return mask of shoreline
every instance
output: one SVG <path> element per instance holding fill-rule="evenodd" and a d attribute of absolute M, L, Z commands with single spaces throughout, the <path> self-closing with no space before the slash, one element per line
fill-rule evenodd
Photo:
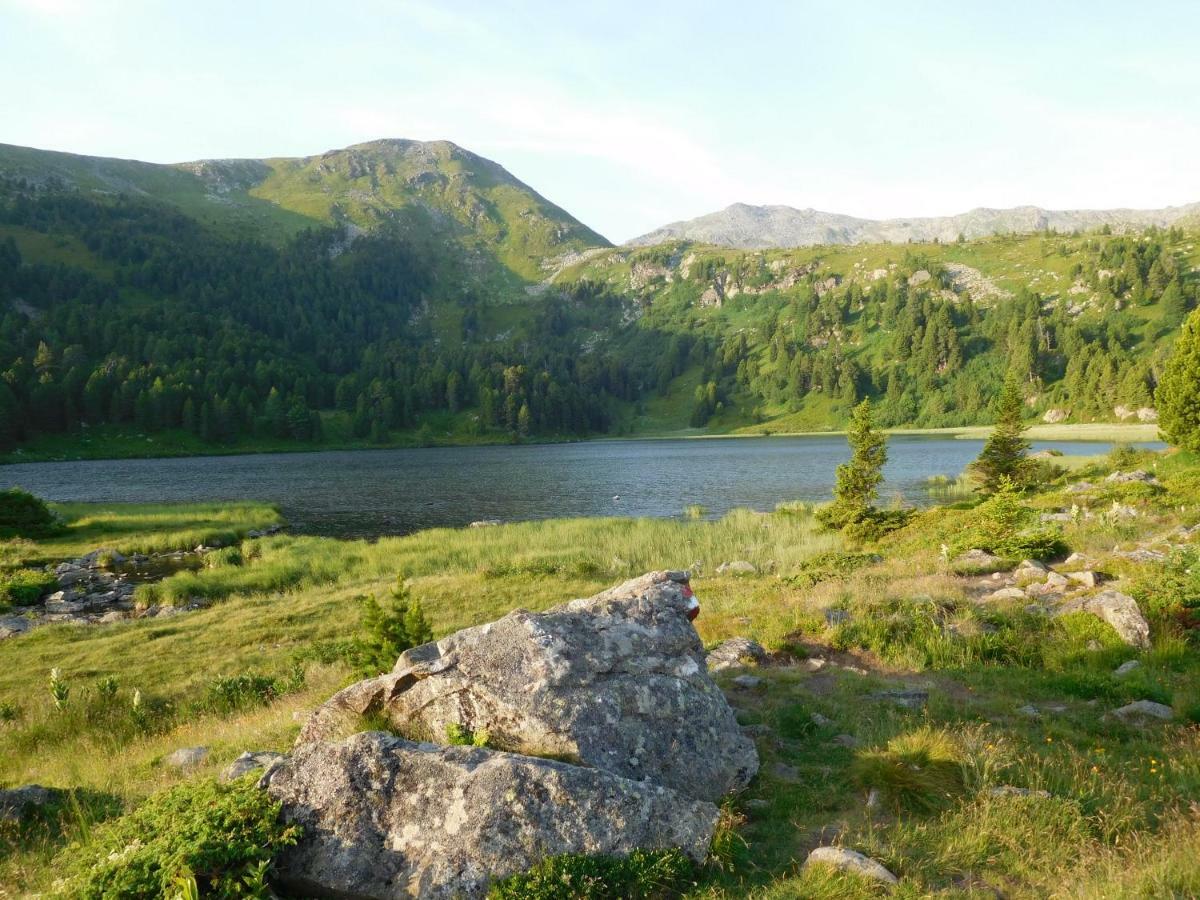
<path fill-rule="evenodd" d="M 65 462 L 169 459 L 295 453 L 356 452 L 500 446 L 533 446 L 572 443 L 635 441 L 831 437 L 845 436 L 845 430 L 833 429 L 822 431 L 751 433 L 741 432 L 713 433 L 665 432 L 624 436 L 608 435 L 590 438 L 569 438 L 519 441 L 515 443 L 505 441 L 449 442 L 420 445 L 404 442 L 375 446 L 356 443 L 308 446 L 180 448 L 163 447 L 165 452 L 130 454 L 83 453 L 58 455 L 34 451 L 26 457 L 20 448 L 0 456 L 0 466 Z M 1031 441 L 1063 441 L 1097 443 L 1154 443 L 1162 441 L 1157 424 L 1097 423 L 1052 425 L 1038 424 L 1029 426 L 1022 434 Z M 881 429 L 886 435 L 899 437 L 920 436 L 950 438 L 960 440 L 984 440 L 990 433 L 993 426 L 952 426 L 937 428 L 905 428 Z"/>

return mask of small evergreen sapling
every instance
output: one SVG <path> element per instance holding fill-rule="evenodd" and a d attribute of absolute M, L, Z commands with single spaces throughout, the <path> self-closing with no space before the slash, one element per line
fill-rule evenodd
<path fill-rule="evenodd" d="M 1019 384 L 1015 375 L 1011 372 L 1006 378 L 997 402 L 995 427 L 979 456 L 969 467 L 970 474 L 979 482 L 981 492 L 990 495 L 996 493 L 1002 481 L 1008 479 L 1019 487 L 1024 487 L 1031 474 L 1031 467 L 1025 454 L 1031 444 L 1022 436 L 1022 398 Z"/>
<path fill-rule="evenodd" d="M 1200 309 L 1190 315 L 1184 323 L 1158 385 L 1155 396 L 1161 429 L 1165 437 L 1176 447 L 1200 453 Z"/>
<path fill-rule="evenodd" d="M 371 595 L 362 598 L 362 637 L 355 643 L 353 655 L 355 664 L 364 676 L 372 677 L 390 669 L 403 651 L 433 640 L 432 630 L 419 600 L 412 597 L 401 573 L 388 599 L 382 605 Z"/>
<path fill-rule="evenodd" d="M 816 517 L 825 527 L 834 530 L 844 528 L 877 518 L 878 511 L 872 506 L 883 478 L 882 469 L 887 459 L 886 438 L 874 428 L 870 399 L 865 399 L 854 408 L 847 434 L 852 456 L 848 462 L 837 467 L 833 503 L 819 510 Z"/>

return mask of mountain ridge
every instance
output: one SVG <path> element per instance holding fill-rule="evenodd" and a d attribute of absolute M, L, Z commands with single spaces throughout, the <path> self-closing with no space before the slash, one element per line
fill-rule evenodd
<path fill-rule="evenodd" d="M 1108 226 L 1119 229 L 1155 226 L 1165 227 L 1193 217 L 1200 217 L 1200 202 L 1155 209 L 1133 209 L 1055 210 L 1029 205 L 1006 208 L 978 207 L 956 215 L 873 219 L 783 205 L 755 205 L 738 203 L 699 217 L 670 223 L 626 242 L 626 246 L 652 246 L 677 239 L 739 249 L 773 249 L 804 246 L 873 243 L 899 243 L 956 240 L 960 235 L 969 240 L 1004 233 L 1034 233 L 1051 229 L 1068 232 Z"/>

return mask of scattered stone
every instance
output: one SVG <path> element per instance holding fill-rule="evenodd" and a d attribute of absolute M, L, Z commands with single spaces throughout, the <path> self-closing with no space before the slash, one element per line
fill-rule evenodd
<path fill-rule="evenodd" d="M 225 782 L 233 781 L 251 772 L 270 768 L 286 758 L 283 754 L 270 751 L 246 751 L 237 757 L 224 771 L 221 776 L 221 780 Z"/>
<path fill-rule="evenodd" d="M 1089 565 L 1091 561 L 1090 558 L 1079 552 L 1073 552 L 1065 561 L 1063 565 L 1068 566 L 1085 565 Z"/>
<path fill-rule="evenodd" d="M 111 610 L 100 617 L 99 622 L 102 624 L 109 624 L 126 619 L 129 616 L 127 612 L 120 610 Z"/>
<path fill-rule="evenodd" d="M 1114 555 L 1134 562 L 1143 563 L 1153 563 L 1165 561 L 1166 557 L 1164 553 L 1143 548 L 1138 548 L 1131 551 L 1116 551 Z"/>
<path fill-rule="evenodd" d="M 810 717 L 812 722 L 819 727 L 825 727 L 834 724 L 832 719 L 825 716 L 818 712 L 813 712 Z"/>
<path fill-rule="evenodd" d="M 502 522 L 498 519 L 485 519 L 473 521 L 467 526 L 470 528 L 480 528 L 501 526 Z"/>
<path fill-rule="evenodd" d="M 1105 482 L 1118 484 L 1131 483 L 1141 483 L 1151 485 L 1160 485 L 1158 478 L 1143 470 L 1134 470 L 1127 472 L 1116 471 L 1112 473 L 1105 478 Z"/>
<path fill-rule="evenodd" d="M 1003 785 L 990 788 L 989 793 L 993 796 L 1009 796 L 1032 797 L 1044 799 L 1049 799 L 1051 796 L 1050 792 L 1045 790 L 1025 788 L 1008 785 Z"/>
<path fill-rule="evenodd" d="M 842 609 L 828 609 L 824 611 L 825 620 L 828 626 L 833 627 L 849 621 L 851 617 L 849 611 Z"/>
<path fill-rule="evenodd" d="M 808 672 L 816 672 L 822 670 L 827 664 L 827 660 L 820 657 L 807 657 L 799 663 L 800 668 Z"/>
<path fill-rule="evenodd" d="M 730 574 L 737 575 L 756 574 L 757 568 L 751 563 L 744 560 L 737 560 L 720 564 L 716 570 L 716 574 Z"/>
<path fill-rule="evenodd" d="M 490 881 L 523 871 L 547 857 L 569 853 L 625 855 L 636 849 L 679 848 L 699 862 L 705 858 L 720 813 L 713 803 L 691 799 L 662 786 L 622 778 L 601 769 L 471 747 L 421 745 L 378 732 L 366 732 L 337 743 L 316 742 L 303 745 L 262 779 L 263 786 L 282 806 L 285 820 L 303 827 L 301 841 L 277 858 L 278 878 L 287 889 L 303 895 L 373 898 L 417 896 L 431 900 L 485 897 Z"/>
<path fill-rule="evenodd" d="M 735 637 L 722 642 L 706 654 L 707 671 L 714 672 L 734 668 L 764 665 L 770 660 L 765 649 L 755 641 L 744 637 Z"/>
<path fill-rule="evenodd" d="M 204 746 L 181 748 L 166 756 L 163 760 L 164 764 L 171 767 L 184 770 L 195 768 L 201 764 L 207 757 L 209 753 L 209 748 Z"/>
<path fill-rule="evenodd" d="M 1031 718 L 1040 718 L 1041 714 L 1038 708 L 1029 703 L 1017 709 L 1017 712 Z"/>
<path fill-rule="evenodd" d="M 46 806 L 61 797 L 61 791 L 35 784 L 31 784 L 9 789 L 0 789 L 0 823 L 18 823 L 27 815 Z"/>
<path fill-rule="evenodd" d="M 928 703 L 929 693 L 924 690 L 899 689 L 897 690 L 888 690 L 869 694 L 868 698 L 875 701 L 888 702 L 901 707 L 911 709 L 921 709 Z"/>
<path fill-rule="evenodd" d="M 732 679 L 732 683 L 741 689 L 750 690 L 758 688 L 763 683 L 763 679 L 752 675 L 740 675 Z"/>
<path fill-rule="evenodd" d="M 1148 649 L 1150 645 L 1149 637 L 1150 633 L 1149 626 L 1133 598 L 1115 590 L 1109 589 L 1095 595 L 1071 601 L 1059 607 L 1056 611 L 1057 615 L 1080 611 L 1089 613 L 1098 617 L 1110 624 L 1125 643 L 1140 649 Z"/>
<path fill-rule="evenodd" d="M 1108 513 L 1109 516 L 1114 519 L 1124 519 L 1135 518 L 1139 516 L 1138 510 L 1134 507 L 1126 504 L 1122 504 L 1114 500 L 1112 506 Z"/>
<path fill-rule="evenodd" d="M 997 601 L 1023 599 L 1027 596 L 1023 589 L 1014 586 L 999 589 L 982 598 L 986 601 Z"/>
<path fill-rule="evenodd" d="M 1175 715 L 1172 707 L 1152 701 L 1143 699 L 1131 703 L 1112 711 L 1113 715 L 1128 723 L 1135 723 L 1140 721 L 1157 720 L 1164 721 L 1172 719 Z"/>
<path fill-rule="evenodd" d="M 1060 523 L 1068 523 L 1072 522 L 1074 518 L 1071 512 L 1065 511 L 1059 511 L 1061 512 L 1043 513 L 1040 516 L 1040 521 L 1044 523 L 1049 523 L 1053 522 Z"/>
<path fill-rule="evenodd" d="M 1070 583 L 1069 577 L 1057 572 L 1050 572 L 1047 576 L 1044 585 L 1048 590 L 1057 591 L 1061 591 L 1067 588 Z"/>
<path fill-rule="evenodd" d="M 899 879 L 880 863 L 858 852 L 844 848 L 827 846 L 814 849 L 805 860 L 804 866 L 819 864 L 827 865 L 839 870 L 853 873 L 881 883 L 897 884 Z"/>
<path fill-rule="evenodd" d="M 1066 420 L 1070 414 L 1067 410 L 1059 408 L 1052 408 L 1047 410 L 1043 416 L 1043 421 L 1048 424 L 1057 424 Z"/>
<path fill-rule="evenodd" d="M 760 798 L 752 798 L 745 801 L 745 805 L 746 809 L 759 810 L 769 809 L 770 805 L 768 800 Z"/>
<path fill-rule="evenodd" d="M 1082 570 L 1068 573 L 1066 577 L 1072 581 L 1082 585 L 1087 588 L 1095 588 L 1100 584 L 1102 577 L 1096 572 L 1092 570 Z"/>
<path fill-rule="evenodd" d="M 1114 675 L 1119 676 L 1123 676 L 1141 667 L 1141 662 L 1136 659 L 1131 659 L 1123 663 L 1114 670 Z"/>
<path fill-rule="evenodd" d="M 780 762 L 776 762 L 771 766 L 771 771 L 774 776 L 786 781 L 794 782 L 799 780 L 800 776 L 798 769 Z"/>
<path fill-rule="evenodd" d="M 8 616 L 6 617 L 0 617 L 0 640 L 16 636 L 29 630 L 31 624 L 29 620 L 23 617 L 17 616 Z"/>
<path fill-rule="evenodd" d="M 576 600 L 539 614 L 517 609 L 497 621 L 467 629 L 403 653 L 391 673 L 351 685 L 318 708 L 302 729 L 297 745 L 334 738 L 358 728 L 363 714 L 380 715 L 399 728 L 440 737 L 451 726 L 489 733 L 497 745 L 528 755 L 572 759 L 626 778 L 645 779 L 708 800 L 744 787 L 758 770 L 758 758 L 753 742 L 741 732 L 731 706 L 707 672 L 702 644 L 688 616 L 694 605 L 686 572 L 654 572 L 586 599 Z"/>
<path fill-rule="evenodd" d="M 982 573 L 994 571 L 1004 568 L 1005 564 L 1002 558 L 982 549 L 974 548 L 968 550 L 954 559 L 951 563 L 954 567 Z"/>
<path fill-rule="evenodd" d="M 858 745 L 858 741 L 854 736 L 847 734 L 840 734 L 835 736 L 831 739 L 831 743 L 840 746 L 848 748 L 853 748 Z"/>

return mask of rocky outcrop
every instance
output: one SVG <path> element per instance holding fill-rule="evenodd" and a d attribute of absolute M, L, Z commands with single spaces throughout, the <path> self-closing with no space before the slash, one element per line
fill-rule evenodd
<path fill-rule="evenodd" d="M 662 786 L 622 778 L 603 770 L 477 748 L 419 744 L 378 732 L 367 732 L 338 743 L 306 743 L 262 779 L 268 793 L 283 804 L 285 818 L 304 827 L 300 843 L 277 860 L 281 883 L 300 894 L 354 898 L 482 898 L 492 880 L 525 870 L 548 856 L 566 853 L 626 854 L 637 848 L 660 849 L 678 847 L 699 861 L 706 855 L 719 815 L 713 803 L 690 799 Z"/>
<path fill-rule="evenodd" d="M 452 726 L 488 735 L 490 745 L 520 754 L 569 760 L 633 780 L 647 780 L 699 799 L 714 800 L 747 784 L 759 767 L 754 744 L 742 734 L 733 712 L 706 670 L 703 647 L 688 615 L 694 605 L 686 572 L 655 572 L 587 599 L 576 600 L 543 613 L 516 610 L 495 622 L 458 632 L 440 641 L 404 652 L 391 673 L 347 687 L 316 711 L 303 726 L 297 745 L 336 738 L 360 729 L 363 716 L 384 717 L 396 731 L 414 738 L 441 740 Z"/>

